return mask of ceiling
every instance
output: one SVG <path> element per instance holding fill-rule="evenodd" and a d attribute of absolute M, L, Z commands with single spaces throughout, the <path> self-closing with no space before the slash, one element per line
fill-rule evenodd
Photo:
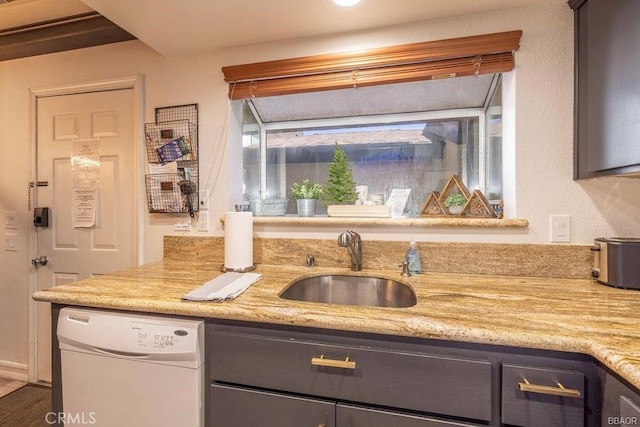
<path fill-rule="evenodd" d="M 421 21 L 543 4 L 565 4 L 566 0 L 363 0 L 351 9 L 337 6 L 328 0 L 166 0 L 0 0 L 0 31 L 64 17 L 96 12 L 164 56 L 188 55 L 282 40 L 342 34 Z M 479 107 L 486 101 L 493 75 L 480 78 L 457 78 L 445 80 L 398 84 L 352 90 L 334 91 L 256 99 L 255 106 L 264 122 L 272 122 L 334 117 L 342 117 Z"/>
<path fill-rule="evenodd" d="M 95 10 L 163 55 L 171 56 L 209 52 L 221 49 L 281 40 L 338 34 L 454 16 L 473 14 L 540 4 L 564 4 L 566 0 L 364 0 L 352 8 L 340 8 L 328 0 L 169 0 L 10 0 L 0 0 L 0 30 Z"/>
<path fill-rule="evenodd" d="M 4 0 L 0 0 L 0 30 L 24 26 L 47 21 L 55 20 L 66 17 L 88 13 L 94 10 L 79 0 L 16 0 L 10 1 Z"/>
<path fill-rule="evenodd" d="M 118 42 L 135 38 L 121 28 L 78 0 L 0 0 L 0 61 L 16 59 Z"/>

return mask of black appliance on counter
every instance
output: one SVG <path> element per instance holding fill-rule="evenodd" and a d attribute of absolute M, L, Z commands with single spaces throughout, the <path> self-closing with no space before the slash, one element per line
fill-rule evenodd
<path fill-rule="evenodd" d="M 620 288 L 640 290 L 640 238 L 596 238 L 592 247 L 593 257 L 592 276 L 600 283 Z"/>

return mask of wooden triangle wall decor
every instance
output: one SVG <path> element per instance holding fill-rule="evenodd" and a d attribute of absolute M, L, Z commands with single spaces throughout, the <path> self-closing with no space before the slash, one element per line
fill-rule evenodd
<path fill-rule="evenodd" d="M 469 216 L 480 217 L 495 217 L 496 215 L 493 209 L 488 201 L 485 197 L 480 191 L 476 189 L 472 193 L 464 209 L 463 214 L 468 214 Z"/>
<path fill-rule="evenodd" d="M 443 203 L 449 195 L 457 190 L 461 194 L 468 200 L 470 195 L 469 191 L 462 181 L 461 181 L 459 177 L 454 174 L 446 183 L 440 196 L 439 200 Z"/>
<path fill-rule="evenodd" d="M 462 181 L 458 176 L 453 175 L 447 182 L 441 192 L 431 192 L 427 198 L 421 209 L 420 216 L 445 216 L 468 217 L 487 217 L 492 218 L 496 217 L 496 213 L 480 190 L 474 190 L 470 192 Z M 444 204 L 446 199 L 453 193 L 458 193 L 462 195 L 466 201 L 460 214 L 451 214 Z"/>
<path fill-rule="evenodd" d="M 423 205 L 421 211 L 420 215 L 430 215 L 441 216 L 446 215 L 446 210 L 442 205 L 439 200 L 439 192 L 431 192 L 427 198 L 427 199 Z"/>

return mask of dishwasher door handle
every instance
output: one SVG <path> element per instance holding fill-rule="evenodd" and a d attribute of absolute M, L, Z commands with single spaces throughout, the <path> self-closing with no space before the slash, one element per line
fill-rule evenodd
<path fill-rule="evenodd" d="M 97 353 L 115 356 L 124 357 L 132 359 L 146 359 L 150 358 L 150 354 L 144 354 L 119 351 L 104 349 L 97 347 L 90 347 Z"/>

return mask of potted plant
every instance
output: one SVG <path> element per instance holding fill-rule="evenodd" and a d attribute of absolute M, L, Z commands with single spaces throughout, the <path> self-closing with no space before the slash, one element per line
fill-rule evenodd
<path fill-rule="evenodd" d="M 444 206 L 448 209 L 449 214 L 456 215 L 461 213 L 465 204 L 467 203 L 467 199 L 461 194 L 456 192 L 457 193 L 452 193 L 446 198 L 444 202 Z"/>
<path fill-rule="evenodd" d="M 345 152 L 340 148 L 336 141 L 333 160 L 328 169 L 328 179 L 323 188 L 321 199 L 328 205 L 338 205 L 353 204 L 358 198 L 358 194 L 355 190 L 355 183 L 352 171 L 348 164 L 348 160 Z"/>
<path fill-rule="evenodd" d="M 320 198 L 323 192 L 323 187 L 319 184 L 310 182 L 308 178 L 299 183 L 294 183 L 291 188 L 291 197 L 295 198 L 297 202 L 298 216 L 313 216 L 315 212 L 315 201 Z"/>

